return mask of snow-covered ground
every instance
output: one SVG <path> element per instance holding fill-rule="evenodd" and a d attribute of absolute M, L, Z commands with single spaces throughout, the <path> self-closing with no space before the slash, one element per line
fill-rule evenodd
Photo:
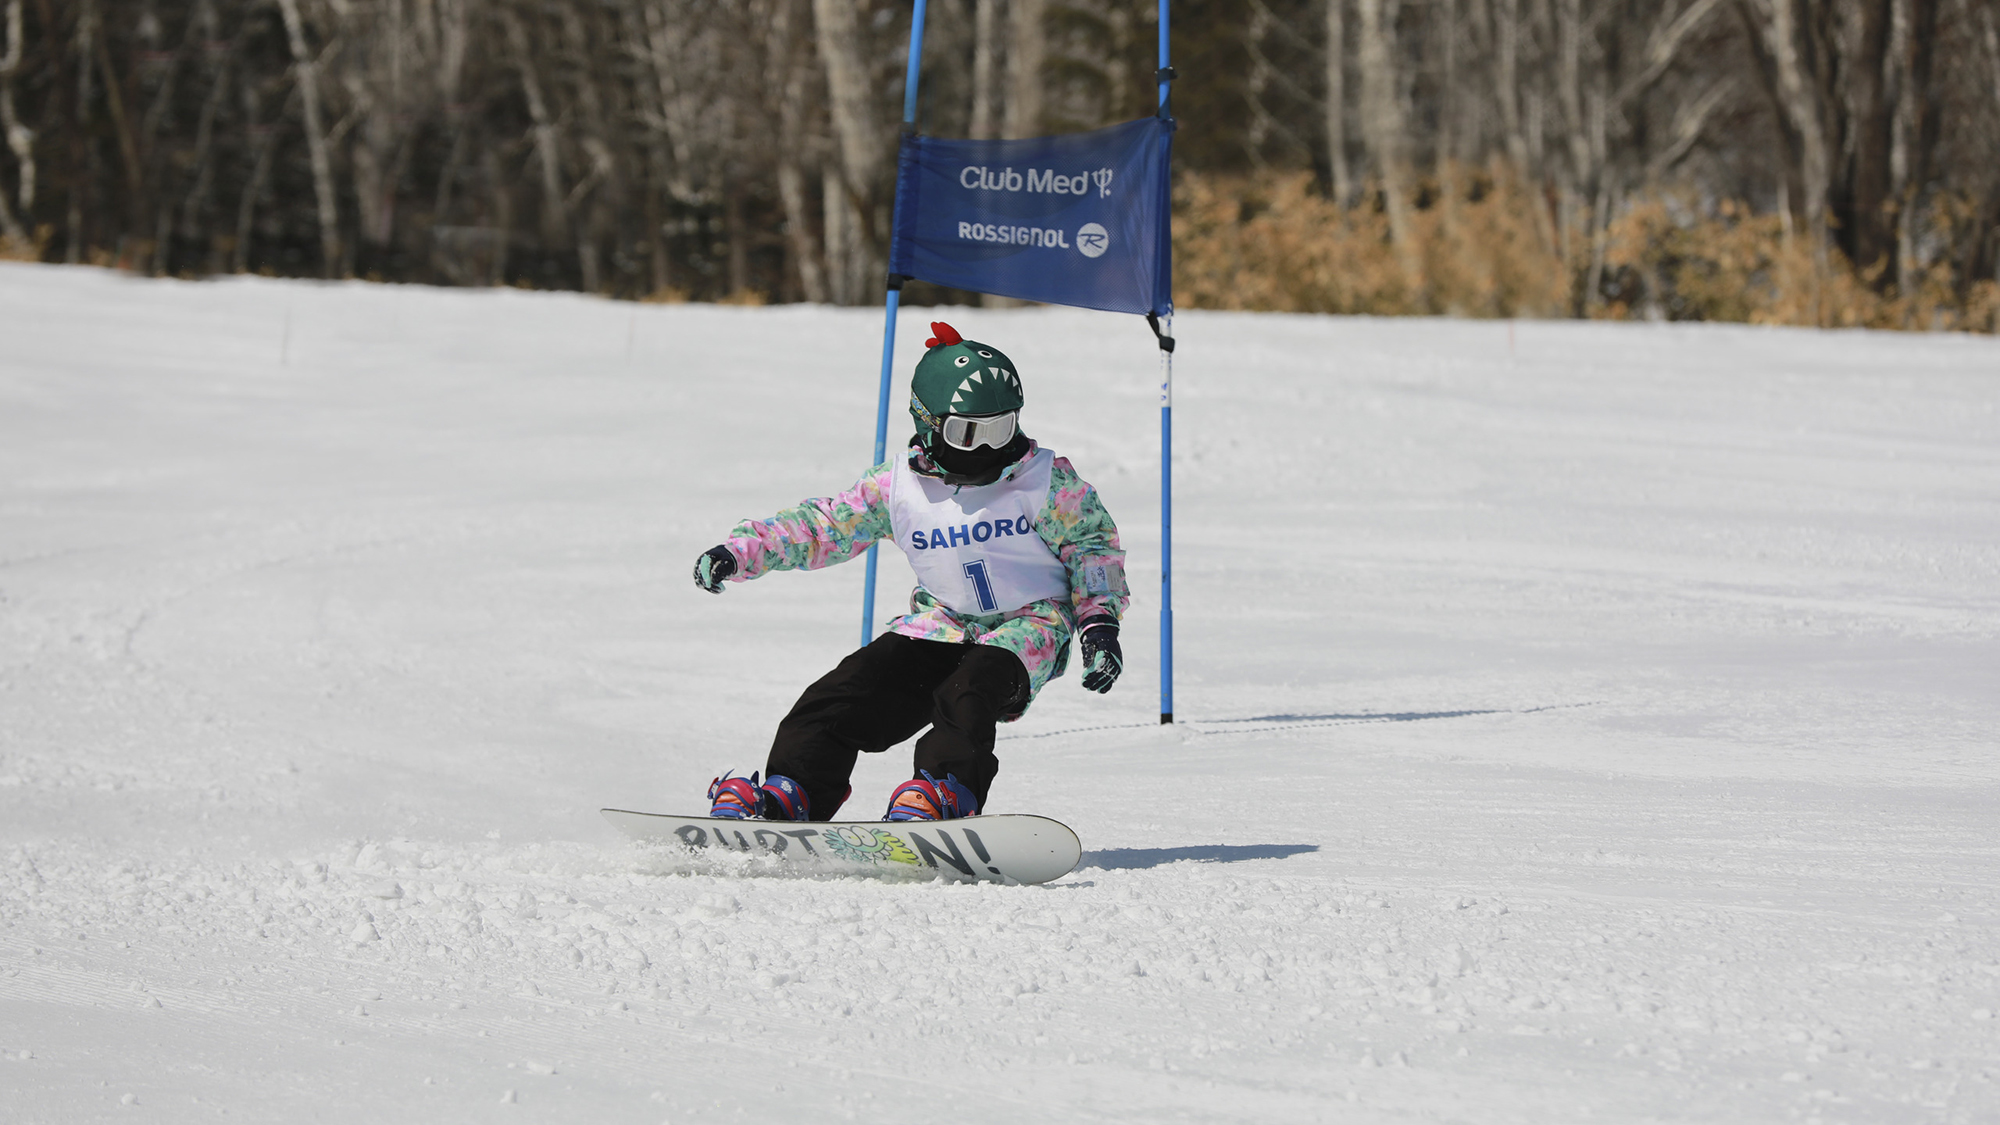
<path fill-rule="evenodd" d="M 1176 389 L 1179 725 L 1157 727 L 1157 354 L 1138 319 L 1056 310 L 944 314 L 1017 359 L 1030 397 L 1026 426 L 1098 484 L 1133 553 L 1127 677 L 1104 699 L 1062 679 L 1005 738 L 992 809 L 1058 816 L 1085 840 L 1083 867 L 1043 888 L 666 875 L 597 818 L 602 804 L 691 812 L 715 772 L 760 766 L 770 729 L 798 690 L 856 643 L 860 566 L 697 593 L 687 568 L 738 519 L 842 486 L 863 469 L 872 429 L 879 312 L 621 305 L 571 296 L 266 282 L 151 283 L 86 269 L 0 266 L 0 1120 L 675 1121 L 1996 1121 L 2000 1105 L 2000 343 L 1992 339 L 1688 327 L 1183 315 Z M 903 750 L 863 762 L 852 811 L 871 813 L 908 764 Z M 917 309 L 900 330 L 899 387 L 927 331 Z M 886 612 L 910 580 L 892 552 L 882 585 Z"/>

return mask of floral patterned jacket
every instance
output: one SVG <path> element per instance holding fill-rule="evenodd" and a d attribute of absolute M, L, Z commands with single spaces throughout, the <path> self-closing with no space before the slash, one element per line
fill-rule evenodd
<path fill-rule="evenodd" d="M 1091 485 L 1081 479 L 1066 458 L 1055 457 L 1047 500 L 1032 527 L 1063 565 L 1070 580 L 1070 598 L 1041 600 L 1008 612 L 986 615 L 960 614 L 937 602 L 922 585 L 913 590 L 909 612 L 888 623 L 888 630 L 917 639 L 994 645 L 1014 652 L 1028 669 L 1031 695 L 1008 720 L 1017 719 L 1040 688 L 1066 670 L 1071 636 L 1084 626 L 1119 622 L 1131 598 L 1123 573 L 1125 555 L 1114 523 Z M 832 497 L 810 499 L 767 518 L 745 520 L 724 541 L 739 567 L 729 581 L 746 581 L 776 570 L 824 568 L 857 557 L 878 541 L 894 542 L 889 497 L 892 462 L 876 465 L 850 488 Z M 943 475 L 915 443 L 905 453 L 913 472 L 934 477 Z M 1037 445 L 1030 440 L 1028 452 L 1005 471 L 1003 479 L 1020 470 L 1035 453 Z"/>

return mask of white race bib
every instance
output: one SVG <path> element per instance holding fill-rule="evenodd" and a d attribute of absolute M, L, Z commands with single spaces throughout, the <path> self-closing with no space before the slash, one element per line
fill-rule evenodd
<path fill-rule="evenodd" d="M 1040 449 L 1010 476 L 985 486 L 958 488 L 911 470 L 907 456 L 898 456 L 892 475 L 890 503 L 894 536 L 924 588 L 940 603 L 961 614 L 982 615 L 1009 612 L 1043 599 L 1069 600 L 1070 586 L 1065 567 L 1032 527 L 1046 504 L 1052 476 L 1053 452 Z"/>

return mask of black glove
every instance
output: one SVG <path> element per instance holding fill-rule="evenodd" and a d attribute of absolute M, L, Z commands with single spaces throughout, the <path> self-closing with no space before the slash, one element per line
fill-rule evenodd
<path fill-rule="evenodd" d="M 1082 632 L 1080 642 L 1084 671 L 1082 685 L 1085 689 L 1101 693 L 1107 693 L 1122 673 L 1122 651 L 1118 638 L 1118 625 L 1101 623 L 1086 627 Z"/>
<path fill-rule="evenodd" d="M 737 569 L 737 563 L 727 547 L 717 545 L 698 557 L 694 567 L 693 576 L 695 584 L 706 592 L 717 594 L 723 593 L 723 584 Z"/>

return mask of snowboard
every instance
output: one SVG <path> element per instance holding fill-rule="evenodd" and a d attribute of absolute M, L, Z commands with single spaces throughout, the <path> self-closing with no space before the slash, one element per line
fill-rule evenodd
<path fill-rule="evenodd" d="M 796 822 L 689 817 L 606 808 L 600 811 L 617 830 L 636 840 L 660 845 L 671 866 L 680 870 L 729 870 L 741 867 L 765 867 L 784 874 L 854 875 L 885 879 L 1040 884 L 1073 871 L 1081 858 L 1080 842 L 1072 830 L 1058 821 L 1033 815 L 997 814 L 937 822 Z"/>

